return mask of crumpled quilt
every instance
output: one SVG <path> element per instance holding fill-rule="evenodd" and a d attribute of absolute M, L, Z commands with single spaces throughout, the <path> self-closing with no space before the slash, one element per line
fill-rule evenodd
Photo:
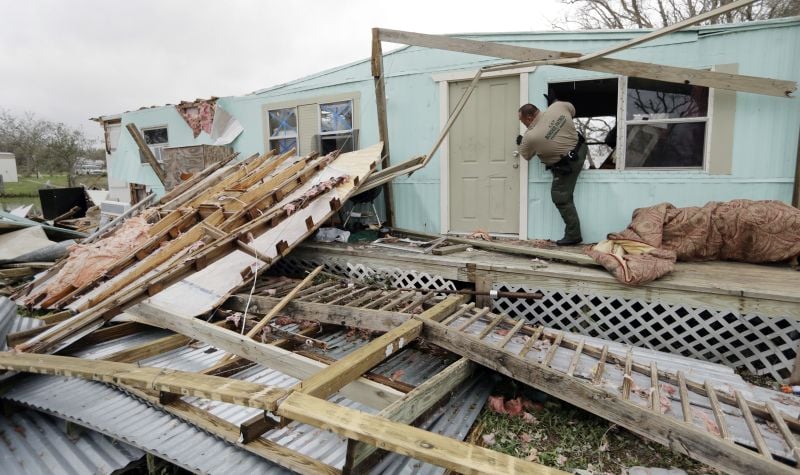
<path fill-rule="evenodd" d="M 784 261 L 800 255 L 800 210 L 779 201 L 734 200 L 727 202 L 710 202 L 702 207 L 677 208 L 668 203 L 635 210 L 630 224 L 623 232 L 609 234 L 608 239 L 586 249 L 586 253 L 615 276 L 622 283 L 637 285 L 650 282 L 672 271 L 676 260 L 688 261 L 728 260 L 752 263 L 760 263 Z"/>

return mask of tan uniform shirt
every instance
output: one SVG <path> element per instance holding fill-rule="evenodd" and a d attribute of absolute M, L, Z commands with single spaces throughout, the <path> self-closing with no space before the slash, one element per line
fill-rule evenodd
<path fill-rule="evenodd" d="M 563 155 L 574 149 L 578 141 L 578 135 L 572 119 L 575 113 L 575 107 L 570 102 L 556 101 L 545 110 L 541 111 L 528 128 L 523 137 L 519 150 L 520 154 L 524 159 L 529 160 L 536 154 L 544 165 L 551 165 L 557 163 Z"/>

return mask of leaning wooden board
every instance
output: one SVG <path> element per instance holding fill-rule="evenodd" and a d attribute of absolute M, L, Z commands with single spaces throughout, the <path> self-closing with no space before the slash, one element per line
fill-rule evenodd
<path fill-rule="evenodd" d="M 242 275 L 250 266 L 253 271 L 263 269 L 266 265 L 280 258 L 314 232 L 346 201 L 371 173 L 381 156 L 382 143 L 367 148 L 341 155 L 311 180 L 282 199 L 276 207 L 290 203 L 301 197 L 314 186 L 326 180 L 343 176 L 347 177 L 345 182 L 318 196 L 309 203 L 251 242 L 250 247 L 256 250 L 258 255 L 250 255 L 240 250 L 233 251 L 213 264 L 170 286 L 147 300 L 148 304 L 165 309 L 184 317 L 194 317 L 209 311 L 222 303 L 232 291 L 246 283 Z"/>

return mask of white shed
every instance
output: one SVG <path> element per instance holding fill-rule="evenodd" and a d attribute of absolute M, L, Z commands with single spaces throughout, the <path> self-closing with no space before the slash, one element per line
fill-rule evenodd
<path fill-rule="evenodd" d="M 3 182 L 17 182 L 18 178 L 15 157 L 14 153 L 0 152 L 0 174 L 2 177 Z"/>

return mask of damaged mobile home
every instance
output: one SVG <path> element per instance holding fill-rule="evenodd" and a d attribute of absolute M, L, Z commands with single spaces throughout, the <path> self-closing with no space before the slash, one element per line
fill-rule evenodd
<path fill-rule="evenodd" d="M 625 227 L 633 210 L 668 201 L 679 205 L 726 199 L 791 201 L 800 116 L 793 97 L 800 65 L 790 45 L 799 43 L 800 18 L 678 30 L 681 24 L 641 36 L 632 32 L 567 32 L 447 37 L 374 29 L 372 59 L 249 95 L 197 101 L 103 117 L 111 183 L 118 198 L 136 202 L 127 212 L 73 246 L 67 256 L 14 291 L 15 303 L 45 316 L 24 318 L 9 300 L 0 300 L 0 329 L 10 349 L 0 354 L 6 390 L 0 397 L 40 425 L 60 420 L 83 427 L 85 440 L 102 433 L 120 442 L 110 472 L 145 453 L 197 473 L 566 473 L 537 461 L 518 458 L 484 447 L 469 436 L 499 373 L 726 473 L 794 473 L 800 465 L 800 397 L 749 384 L 732 368 L 742 368 L 783 381 L 791 380 L 800 341 L 800 272 L 789 266 L 726 262 L 679 262 L 662 275 L 633 286 L 625 278 L 641 261 L 679 247 L 668 239 L 633 250 L 625 247 L 623 232 L 604 249 L 624 269 L 612 276 L 582 250 L 494 239 L 489 234 L 525 239 L 552 236 L 559 230 L 545 195 L 549 181 L 538 164 L 515 157 L 516 107 L 547 92 L 574 102 L 586 121 L 612 118 L 618 147 L 592 154 L 598 169 L 587 171 L 578 199 L 594 241 Z M 310 242 L 321 227 L 354 217 L 347 201 L 365 195 L 376 201 L 394 227 L 391 235 L 360 244 Z M 800 210 L 772 202 L 781 212 L 767 224 L 790 236 L 767 261 L 800 255 Z M 477 174 L 493 176 L 489 187 L 469 188 L 471 152 L 499 158 Z M 414 45 L 383 56 L 382 41 Z M 484 240 L 456 237 L 481 227 Z M 489 207 L 467 211 L 465 201 Z M 645 97 L 668 98 L 658 107 Z"/>

